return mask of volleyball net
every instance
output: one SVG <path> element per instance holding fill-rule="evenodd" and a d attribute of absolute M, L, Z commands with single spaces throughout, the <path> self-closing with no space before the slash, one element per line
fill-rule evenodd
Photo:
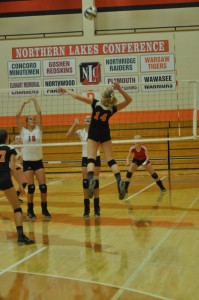
<path fill-rule="evenodd" d="M 124 85 L 121 86 L 131 95 L 133 99 L 132 103 L 123 110 L 113 115 L 110 121 L 111 134 L 113 142 L 118 144 L 131 143 L 134 141 L 134 136 L 138 134 L 142 136 L 143 141 L 181 140 L 188 139 L 193 139 L 197 137 L 197 124 L 198 114 L 197 93 L 198 85 L 197 81 L 180 81 L 167 84 L 165 82 Z M 47 146 L 76 145 L 81 144 L 79 141 L 69 140 L 66 139 L 66 133 L 73 123 L 75 118 L 78 118 L 80 122 L 80 128 L 84 126 L 84 118 L 92 112 L 91 106 L 83 103 L 66 94 L 62 95 L 58 93 L 57 88 L 39 88 L 33 87 L 25 89 L 19 88 L 6 90 L 0 89 L 0 109 L 1 113 L 0 123 L 0 127 L 8 130 L 12 139 L 19 133 L 17 128 L 16 119 L 16 115 L 23 100 L 30 97 L 35 94 L 42 111 L 43 129 L 43 141 L 42 145 Z M 73 91 L 86 97 L 92 97 L 100 100 L 103 91 L 108 85 L 85 86 L 72 86 L 66 87 Z M 22 114 L 22 120 L 25 127 L 25 118 L 29 115 L 37 115 L 32 101 L 24 107 Z M 121 94 L 116 91 L 114 91 L 119 103 L 123 98 Z"/>

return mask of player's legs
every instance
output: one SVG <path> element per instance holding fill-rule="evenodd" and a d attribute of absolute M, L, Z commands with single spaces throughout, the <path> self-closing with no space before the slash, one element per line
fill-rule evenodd
<path fill-rule="evenodd" d="M 83 186 L 83 190 L 84 198 L 88 198 L 88 191 L 87 176 L 87 168 L 88 167 L 84 166 L 82 168 L 82 174 Z"/>
<path fill-rule="evenodd" d="M 94 195 L 97 199 L 99 196 L 99 179 L 100 167 L 97 167 L 96 165 L 94 172 L 94 177 L 96 181 L 96 184 L 94 188 Z"/>
<path fill-rule="evenodd" d="M 24 189 L 25 189 L 25 188 L 27 184 L 27 183 L 24 172 L 23 173 L 23 168 L 21 167 L 17 167 L 16 170 L 18 174 L 18 176 L 22 185 L 23 185 Z M 19 198 L 20 194 L 20 190 L 18 187 L 17 192 L 17 194 L 19 202 L 22 203 L 23 203 L 23 200 Z"/>
<path fill-rule="evenodd" d="M 85 219 L 89 218 L 90 210 L 90 201 L 88 195 L 88 187 L 87 170 L 87 163 L 84 164 L 82 160 L 83 167 L 82 165 L 82 181 L 83 187 L 84 203 L 84 211 L 83 216 Z"/>
<path fill-rule="evenodd" d="M 45 170 L 43 168 L 35 170 L 35 176 L 37 180 L 39 186 L 40 192 L 41 202 L 46 202 L 47 200 L 47 194 L 46 179 Z M 44 188 L 45 189 L 41 190 L 40 186 L 44 186 Z"/>
<path fill-rule="evenodd" d="M 164 187 L 162 182 L 159 178 L 158 175 L 153 168 L 151 164 L 152 163 L 148 163 L 148 164 L 144 166 L 144 167 L 156 182 L 156 183 L 159 187 L 162 192 L 165 192 L 166 191 L 165 187 Z"/>
<path fill-rule="evenodd" d="M 100 166 L 97 166 L 95 168 L 94 177 L 96 181 L 95 183 L 94 192 L 94 215 L 95 217 L 99 217 L 100 215 L 100 206 L 99 189 L 99 180 Z M 99 164 L 98 161 L 96 163 L 97 165 Z"/>
<path fill-rule="evenodd" d="M 137 164 L 133 163 L 131 163 L 128 169 L 125 180 L 125 189 L 127 194 L 128 192 L 128 188 L 132 177 L 134 173 L 137 169 L 139 166 Z"/>
<path fill-rule="evenodd" d="M 88 138 L 87 145 L 87 151 L 88 151 L 87 153 L 88 159 L 87 172 L 90 173 L 88 172 L 93 172 L 93 177 L 94 175 L 95 163 L 96 158 L 99 145 L 99 143 L 93 140 L 89 139 Z"/>
<path fill-rule="evenodd" d="M 36 219 L 36 216 L 34 212 L 34 202 L 33 204 L 35 190 L 34 177 L 34 171 L 32 170 L 28 170 L 24 172 L 25 174 L 26 179 L 27 183 L 27 207 L 28 205 L 27 212 L 27 217 L 30 219 Z"/>
<path fill-rule="evenodd" d="M 46 218 L 51 218 L 51 215 L 48 210 L 47 205 L 47 189 L 46 180 L 46 176 L 44 168 L 40 168 L 40 169 L 35 170 L 35 176 L 38 182 L 39 186 L 41 201 L 42 215 Z"/>
<path fill-rule="evenodd" d="M 12 207 L 14 212 L 14 215 L 15 223 L 18 235 L 18 243 L 19 245 L 28 244 L 33 244 L 34 242 L 25 236 L 23 232 L 22 217 L 22 211 L 19 205 L 18 199 L 14 187 L 11 187 L 11 188 L 4 190 L 3 191 L 5 195 Z"/>
<path fill-rule="evenodd" d="M 107 141 L 101 144 L 101 147 L 105 156 L 106 161 L 109 163 L 109 162 L 114 160 L 113 156 L 113 152 L 112 141 L 110 140 L 108 141 Z M 120 173 L 120 171 L 117 163 L 116 162 L 116 161 L 113 162 L 115 163 L 111 165 L 111 169 L 114 174 Z"/>
<path fill-rule="evenodd" d="M 99 143 L 93 140 L 89 139 L 88 139 L 87 143 L 87 147 L 88 153 L 87 152 L 88 158 L 87 172 L 88 174 L 88 188 L 89 198 L 92 198 L 93 196 L 95 184 L 96 182 L 94 178 L 94 171 L 96 162 L 97 150 L 98 152 Z"/>
<path fill-rule="evenodd" d="M 34 171 L 32 170 L 27 170 L 29 171 L 25 171 L 25 173 L 27 184 L 28 187 L 34 185 Z M 27 199 L 28 203 L 33 203 L 34 197 L 34 193 L 29 193 L 29 190 L 27 194 Z"/>
<path fill-rule="evenodd" d="M 109 166 L 114 174 L 115 178 L 116 178 L 119 195 L 119 199 L 122 200 L 124 199 L 125 195 L 125 183 L 122 179 L 121 181 L 121 175 L 120 170 L 118 165 L 114 159 L 113 156 L 113 152 L 112 141 L 110 140 L 107 141 L 101 144 L 101 147 L 105 156 L 105 158 Z"/>

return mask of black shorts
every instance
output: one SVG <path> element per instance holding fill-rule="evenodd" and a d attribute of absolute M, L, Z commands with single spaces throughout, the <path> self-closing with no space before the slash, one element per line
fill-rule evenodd
<path fill-rule="evenodd" d="M 23 161 L 23 171 L 25 171 L 23 172 L 32 170 L 35 171 L 40 169 L 44 169 L 44 166 L 42 160 L 37 160 L 39 161 Z"/>
<path fill-rule="evenodd" d="M 98 157 L 97 155 L 96 160 L 95 166 L 97 167 L 101 167 L 101 160 L 99 155 Z M 87 157 L 82 157 L 82 167 L 87 167 L 87 159 L 88 161 Z"/>
<path fill-rule="evenodd" d="M 11 179 L 11 175 L 6 175 L 8 176 L 4 176 L 4 178 L 0 179 L 0 190 L 6 190 L 13 187 L 13 184 Z"/>
<path fill-rule="evenodd" d="M 101 128 L 98 129 L 94 128 L 89 128 L 88 136 L 88 140 L 89 139 L 93 140 L 99 143 L 103 143 L 108 141 L 111 140 L 110 131 L 109 129 L 105 129 Z"/>
<path fill-rule="evenodd" d="M 134 158 L 132 159 L 132 163 L 137 164 L 135 165 L 140 166 L 144 163 L 146 159 L 142 160 L 138 160 Z M 147 162 L 147 163 L 148 164 L 150 161 Z"/>

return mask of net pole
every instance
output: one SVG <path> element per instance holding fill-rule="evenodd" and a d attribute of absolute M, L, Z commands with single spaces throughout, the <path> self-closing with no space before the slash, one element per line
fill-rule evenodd
<path fill-rule="evenodd" d="M 193 95 L 194 95 L 193 99 L 194 97 L 193 102 L 193 135 L 196 139 L 197 135 L 197 105 L 198 93 L 197 91 L 198 87 L 198 83 L 199 82 L 195 81 L 193 83 Z"/>

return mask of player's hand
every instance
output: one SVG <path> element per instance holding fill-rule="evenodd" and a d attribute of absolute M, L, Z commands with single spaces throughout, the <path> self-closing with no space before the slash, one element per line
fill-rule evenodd
<path fill-rule="evenodd" d="M 120 84 L 116 82 L 113 84 L 113 87 L 118 90 L 122 89 L 121 88 Z"/>
<path fill-rule="evenodd" d="M 29 98 L 30 102 L 31 100 L 34 101 L 36 100 L 36 95 L 35 94 L 33 95 Z"/>
<path fill-rule="evenodd" d="M 130 166 L 130 162 L 128 162 L 127 161 L 126 166 Z"/>
<path fill-rule="evenodd" d="M 80 122 L 81 121 L 77 118 L 75 118 L 74 123 L 74 125 L 78 125 Z"/>
<path fill-rule="evenodd" d="M 61 87 L 59 88 L 58 89 L 58 93 L 63 94 L 67 92 L 67 89 Z"/>
<path fill-rule="evenodd" d="M 30 98 L 26 98 L 28 99 L 25 99 L 23 103 L 26 104 L 30 102 Z"/>

